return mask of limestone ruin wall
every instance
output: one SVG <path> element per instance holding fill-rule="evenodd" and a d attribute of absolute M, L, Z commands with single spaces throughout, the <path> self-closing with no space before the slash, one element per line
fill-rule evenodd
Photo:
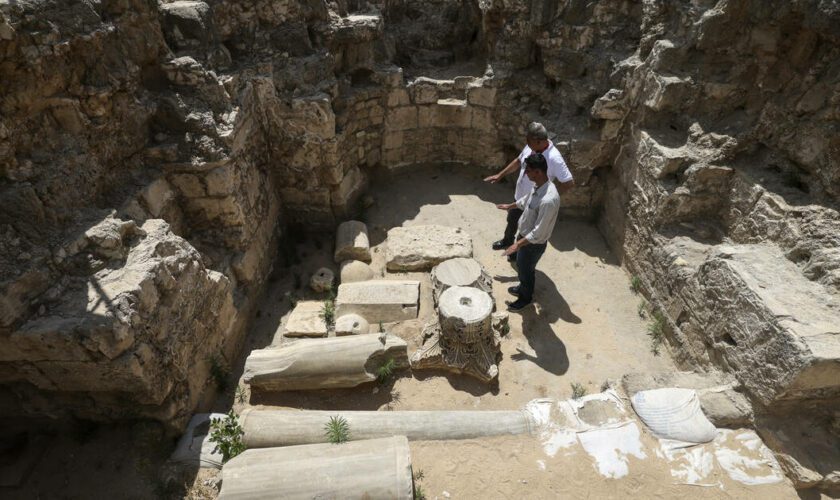
<path fill-rule="evenodd" d="M 372 177 L 424 163 L 453 163 L 478 175 L 499 169 L 521 149 L 524 125 L 534 119 L 547 125 L 579 184 L 564 200 L 565 213 L 597 218 L 605 237 L 667 319 L 672 352 L 684 365 L 733 372 L 757 401 L 768 406 L 805 401 L 836 405 L 840 395 L 840 341 L 836 325 L 825 324 L 840 295 L 840 7 L 827 1 L 411 0 L 78 0 L 0 0 L 0 408 L 11 414 L 65 414 L 105 420 L 147 416 L 181 426 L 208 392 L 214 356 L 234 359 L 271 269 L 281 266 L 275 250 L 293 224 L 326 231 L 354 215 Z"/>

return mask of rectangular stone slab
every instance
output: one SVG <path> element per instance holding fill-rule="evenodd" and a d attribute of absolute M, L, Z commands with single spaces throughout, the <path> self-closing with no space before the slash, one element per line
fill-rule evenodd
<path fill-rule="evenodd" d="M 326 337 L 328 333 L 327 326 L 321 315 L 324 305 L 323 301 L 301 301 L 296 306 L 290 315 L 286 323 L 284 335 L 287 337 Z"/>
<path fill-rule="evenodd" d="M 395 227 L 389 230 L 386 241 L 386 266 L 389 271 L 429 271 L 436 265 L 446 260 L 461 257 L 467 258 L 472 256 L 472 242 L 470 237 L 463 229 L 436 225 L 420 225 L 422 226 Z"/>
<path fill-rule="evenodd" d="M 840 394 L 840 303 L 819 284 L 805 278 L 797 266 L 774 246 L 762 244 L 748 245 L 719 245 L 717 253 L 699 268 L 696 279 L 702 287 L 697 299 L 703 301 L 703 310 L 714 311 L 706 320 L 704 325 L 715 341 L 715 347 L 745 386 L 767 405 L 783 400 L 835 397 Z"/>
<path fill-rule="evenodd" d="M 336 303 L 336 317 L 348 314 L 357 314 L 363 317 L 371 324 L 415 319 L 418 315 L 419 303 L 419 281 L 413 280 L 373 280 L 343 284 L 339 285 Z"/>

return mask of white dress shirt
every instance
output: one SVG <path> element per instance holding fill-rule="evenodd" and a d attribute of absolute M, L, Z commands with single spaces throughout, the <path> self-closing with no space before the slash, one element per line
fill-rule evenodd
<path fill-rule="evenodd" d="M 550 181 L 557 180 L 562 183 L 571 181 L 573 178 L 561 154 L 550 140 L 549 145 L 542 153 L 546 159 L 548 167 L 547 174 Z M 526 145 L 520 154 L 518 158 L 520 162 L 520 170 L 515 191 L 515 199 L 518 200 L 532 191 L 534 184 L 525 174 L 525 159 L 533 153 L 532 149 Z"/>
<path fill-rule="evenodd" d="M 539 244 L 546 243 L 551 236 L 558 214 L 560 206 L 559 192 L 551 181 L 547 181 L 539 188 L 534 187 L 529 193 L 517 200 L 516 206 L 524 211 L 518 222 L 518 230 L 531 244 Z"/>

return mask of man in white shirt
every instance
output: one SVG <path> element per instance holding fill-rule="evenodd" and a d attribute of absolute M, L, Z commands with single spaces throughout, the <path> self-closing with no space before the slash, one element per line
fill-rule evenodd
<path fill-rule="evenodd" d="M 523 212 L 518 221 L 518 230 L 519 238 L 505 250 L 505 255 L 516 255 L 517 268 L 520 285 L 508 288 L 512 294 L 518 296 L 516 301 L 507 303 L 509 311 L 521 310 L 532 302 L 535 283 L 535 268 L 546 248 L 547 243 L 553 231 L 560 207 L 559 194 L 554 184 L 550 182 L 547 174 L 548 166 L 543 154 L 535 153 L 524 159 L 525 173 L 534 185 L 533 189 L 512 204 L 498 204 L 497 208 L 510 211 L 517 208 Z"/>
<path fill-rule="evenodd" d="M 548 178 L 553 182 L 559 193 L 563 193 L 574 187 L 574 180 L 560 152 L 548 138 L 547 130 L 541 123 L 531 122 L 526 129 L 526 145 L 518 157 L 512 161 L 499 173 L 485 178 L 487 182 L 495 183 L 519 168 L 519 176 L 516 184 L 515 195 L 515 201 L 527 194 L 533 189 L 534 185 L 525 174 L 524 160 L 534 153 L 541 153 L 546 159 L 548 166 Z M 502 239 L 493 243 L 493 250 L 500 250 L 508 247 L 514 242 L 518 221 L 523 212 L 516 207 L 507 212 L 507 225 Z M 510 255 L 508 261 L 515 261 L 515 255 Z"/>

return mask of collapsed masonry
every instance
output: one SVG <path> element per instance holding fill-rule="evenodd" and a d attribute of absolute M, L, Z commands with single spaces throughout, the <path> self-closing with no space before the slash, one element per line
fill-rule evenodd
<path fill-rule="evenodd" d="M 840 402 L 840 216 L 836 210 L 840 188 L 840 10 L 830 2 L 564 1 L 517 2 L 389 1 L 81 1 L 0 2 L 0 398 L 8 414 L 67 414 L 103 420 L 150 416 L 180 427 L 202 399 L 213 364 L 234 358 L 275 258 L 277 244 L 290 224 L 329 229 L 353 214 L 372 174 L 424 163 L 454 162 L 476 170 L 499 169 L 519 148 L 524 123 L 544 121 L 569 164 L 579 187 L 563 199 L 566 213 L 597 214 L 602 231 L 666 319 L 673 353 L 685 366 L 734 373 L 755 401 L 771 413 L 803 405 L 830 414 Z M 362 263 L 351 270 L 370 280 Z"/>

